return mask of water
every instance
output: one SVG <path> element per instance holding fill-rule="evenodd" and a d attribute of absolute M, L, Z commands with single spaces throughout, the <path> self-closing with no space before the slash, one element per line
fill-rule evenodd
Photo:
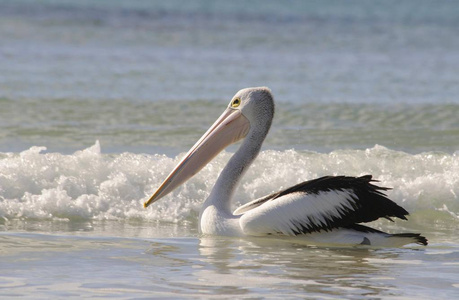
<path fill-rule="evenodd" d="M 4 1 L 0 1 L 0 212 L 0 297 L 49 298 L 106 297 L 129 298 L 338 298 L 450 299 L 459 296 L 459 158 L 459 64 L 457 31 L 459 27 L 459 8 L 454 2 L 406 1 L 288 2 L 166 1 Z M 370 174 L 392 189 L 387 194 L 410 212 L 410 221 L 377 221 L 369 225 L 391 232 L 422 232 L 429 240 L 429 247 L 414 246 L 402 249 L 319 248 L 287 240 L 204 237 L 197 232 L 197 217 L 202 200 L 207 196 L 219 172 L 237 146 L 230 147 L 181 188 L 144 211 L 142 205 L 187 150 L 216 119 L 239 88 L 263 85 L 271 87 L 277 101 L 274 123 L 260 155 L 237 190 L 234 208 L 252 199 L 308 179 L 331 174 L 361 175 Z"/>

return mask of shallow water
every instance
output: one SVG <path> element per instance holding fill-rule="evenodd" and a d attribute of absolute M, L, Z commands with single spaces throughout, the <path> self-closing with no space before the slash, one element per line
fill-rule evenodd
<path fill-rule="evenodd" d="M 3 296 L 40 297 L 73 297 L 170 298 L 245 297 L 256 298 L 340 298 L 344 296 L 351 298 L 440 298 L 447 299 L 456 296 L 459 283 L 457 276 L 459 250 L 448 243 L 440 243 L 426 247 L 403 249 L 335 248 L 314 247 L 269 239 L 249 239 L 190 236 L 190 232 L 181 232 L 182 237 L 153 238 L 147 237 L 116 237 L 90 236 L 79 233 L 74 235 L 25 233 L 1 233 L 3 260 L 0 264 L 4 275 L 0 277 L 0 290 Z"/>
<path fill-rule="evenodd" d="M 459 61 L 458 50 L 459 7 L 454 2 L 404 1 L 289 2 L 267 1 L 106 1 L 0 0 L 0 271 L 0 297 L 45 298 L 113 297 L 120 298 L 260 298 L 451 299 L 459 296 L 459 151 Z M 208 195 L 218 174 L 238 145 L 230 147 L 186 184 L 146 210 L 141 206 L 184 154 L 221 113 L 234 93 L 242 87 L 269 85 L 277 101 L 273 127 L 257 160 L 243 179 L 235 197 L 234 207 L 304 180 L 326 175 L 371 175 L 389 188 L 388 196 L 411 213 L 408 221 L 376 221 L 369 225 L 392 233 L 420 232 L 430 240 L 427 247 L 412 245 L 404 249 L 341 248 L 300 244 L 296 241 L 271 239 L 204 237 L 197 232 L 197 219 L 201 203 Z"/>

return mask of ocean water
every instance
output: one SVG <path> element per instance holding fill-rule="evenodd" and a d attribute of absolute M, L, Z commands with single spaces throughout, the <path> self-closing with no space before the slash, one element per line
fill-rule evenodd
<path fill-rule="evenodd" d="M 0 0 L 0 298 L 188 298 L 425 299 L 451 299 L 459 297 L 459 54 L 459 6 L 453 1 L 308 1 L 108 1 Z M 276 101 L 275 120 L 258 158 L 243 179 L 235 197 L 234 207 L 294 184 L 325 175 L 373 175 L 382 186 L 391 187 L 387 195 L 410 212 L 409 221 L 376 221 L 369 225 L 390 232 L 420 232 L 430 240 L 427 247 L 412 245 L 400 249 L 342 248 L 305 245 L 289 239 L 205 237 L 196 230 L 200 203 L 207 197 L 219 173 L 238 145 L 231 146 L 179 189 L 145 210 L 142 206 L 183 155 L 223 111 L 233 95 L 241 88 L 261 85 L 271 87 Z"/>

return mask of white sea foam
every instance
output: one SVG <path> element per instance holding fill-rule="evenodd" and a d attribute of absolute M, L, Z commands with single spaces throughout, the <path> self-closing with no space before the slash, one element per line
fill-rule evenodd
<path fill-rule="evenodd" d="M 172 158 L 162 155 L 148 155 L 128 153 L 116 154 L 103 154 L 97 141 L 93 146 L 73 154 L 47 153 L 45 147 L 33 147 L 20 153 L 0 153 L 0 216 L 6 219 L 78 219 L 115 220 L 132 219 L 177 222 L 185 220 L 195 221 L 201 203 L 208 195 L 220 171 L 232 153 L 224 152 L 192 179 L 172 193 L 145 210 L 142 205 L 172 169 L 182 155 Z M 387 193 L 395 201 L 412 213 L 427 211 L 443 211 L 459 219 L 459 159 L 457 154 L 435 153 L 424 153 L 415 155 L 394 151 L 378 145 L 367 150 L 342 150 L 329 153 L 303 152 L 292 150 L 279 151 L 269 150 L 263 151 L 248 172 L 236 194 L 235 206 L 302 181 L 329 174 L 336 175 L 344 174 L 356 176 L 370 174 L 379 180 L 381 185 L 394 188 Z"/>

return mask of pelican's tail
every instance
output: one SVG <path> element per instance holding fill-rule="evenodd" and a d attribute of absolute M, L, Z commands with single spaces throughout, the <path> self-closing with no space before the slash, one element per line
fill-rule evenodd
<path fill-rule="evenodd" d="M 360 224 L 354 224 L 346 228 L 350 230 L 353 230 L 355 234 L 360 233 L 363 240 L 360 244 L 363 245 L 368 245 L 378 247 L 401 247 L 405 245 L 412 244 L 417 244 L 426 246 L 428 242 L 426 238 L 420 234 L 416 233 L 402 233 L 392 234 L 383 232 Z"/>
<path fill-rule="evenodd" d="M 409 244 L 413 244 L 413 243 L 426 246 L 428 244 L 428 240 L 423 236 L 417 233 L 402 233 L 398 234 L 387 234 L 386 240 L 387 239 L 389 244 L 393 243 L 395 247 Z"/>
<path fill-rule="evenodd" d="M 328 244 L 341 245 L 358 246 L 360 245 L 374 247 L 389 247 L 398 248 L 410 244 L 417 244 L 426 246 L 428 243 L 427 239 L 423 236 L 417 233 L 404 233 L 392 234 L 384 232 L 359 224 L 354 224 L 349 226 L 340 228 L 325 232 L 317 232 L 296 236 L 305 242 L 311 244 Z"/>

